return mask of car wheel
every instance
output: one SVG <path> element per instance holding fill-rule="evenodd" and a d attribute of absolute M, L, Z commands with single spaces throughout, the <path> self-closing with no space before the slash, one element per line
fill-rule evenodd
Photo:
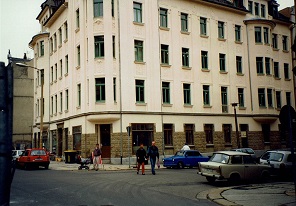
<path fill-rule="evenodd" d="M 49 164 L 47 164 L 46 166 L 45 164 L 45 169 L 48 169 L 49 168 Z"/>
<path fill-rule="evenodd" d="M 210 183 L 214 183 L 216 179 L 217 178 L 211 177 L 206 177 L 207 181 Z"/>
<path fill-rule="evenodd" d="M 184 167 L 183 163 L 182 162 L 178 162 L 177 168 L 178 166 L 179 169 L 183 169 Z"/>
<path fill-rule="evenodd" d="M 80 166 L 79 165 L 78 170 L 82 170 L 82 167 Z"/>
<path fill-rule="evenodd" d="M 238 184 L 240 181 L 240 175 L 238 174 L 232 174 L 229 179 L 229 182 L 232 184 Z"/>
<path fill-rule="evenodd" d="M 264 182 L 268 182 L 270 178 L 270 176 L 269 172 L 265 171 L 264 171 L 261 176 L 262 181 Z"/>
<path fill-rule="evenodd" d="M 28 164 L 25 163 L 24 165 L 24 169 L 27 170 L 29 168 Z"/>

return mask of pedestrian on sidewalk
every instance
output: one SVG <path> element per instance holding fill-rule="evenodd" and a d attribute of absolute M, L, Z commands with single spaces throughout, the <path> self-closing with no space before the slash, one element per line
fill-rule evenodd
<path fill-rule="evenodd" d="M 152 141 L 152 145 L 148 148 L 148 155 L 147 153 L 149 160 L 150 158 L 151 170 L 153 175 L 155 175 L 155 171 L 156 157 L 157 159 L 157 163 L 159 166 L 159 154 L 158 147 L 155 145 L 155 141 Z"/>
<path fill-rule="evenodd" d="M 143 147 L 143 142 L 142 144 L 141 142 L 140 147 L 137 151 L 136 153 L 137 161 L 137 174 L 139 174 L 139 173 L 140 165 L 142 170 L 142 175 L 145 175 L 145 159 L 147 158 L 146 151 Z"/>
<path fill-rule="evenodd" d="M 92 153 L 93 165 L 93 169 L 97 171 L 98 171 L 99 165 L 101 162 L 101 152 L 100 145 L 98 144 L 96 144 L 96 146 L 93 152 Z"/>

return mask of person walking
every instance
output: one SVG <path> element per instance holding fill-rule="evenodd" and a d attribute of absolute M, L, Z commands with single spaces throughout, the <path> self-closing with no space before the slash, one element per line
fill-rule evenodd
<path fill-rule="evenodd" d="M 100 145 L 98 144 L 96 144 L 96 147 L 92 153 L 93 165 L 93 169 L 97 171 L 98 171 L 99 166 L 101 158 L 101 152 Z"/>
<path fill-rule="evenodd" d="M 152 145 L 148 148 L 148 155 L 147 153 L 149 160 L 150 158 L 151 170 L 153 175 L 155 175 L 155 171 L 156 157 L 158 162 L 159 162 L 159 152 L 157 146 L 155 145 L 155 141 L 152 141 Z"/>
<path fill-rule="evenodd" d="M 142 144 L 141 142 L 140 147 L 137 151 L 136 153 L 137 161 L 137 174 L 139 174 L 140 165 L 141 166 L 143 167 L 141 167 L 142 171 L 142 175 L 145 175 L 145 160 L 147 156 L 146 157 L 146 152 L 144 148 L 143 147 L 143 142 Z"/>
<path fill-rule="evenodd" d="M 190 148 L 186 142 L 185 144 L 182 148 L 181 150 L 190 150 Z"/>

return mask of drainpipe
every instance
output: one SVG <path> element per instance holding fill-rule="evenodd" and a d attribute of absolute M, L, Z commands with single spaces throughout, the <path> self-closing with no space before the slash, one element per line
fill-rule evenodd
<path fill-rule="evenodd" d="M 118 56 L 119 74 L 119 92 L 120 110 L 120 145 L 120 162 L 122 165 L 123 153 L 123 132 L 122 130 L 123 126 L 123 122 L 122 117 L 123 119 L 122 110 L 122 85 L 121 76 L 122 72 L 121 67 L 121 63 L 120 40 L 120 13 L 119 0 L 117 0 L 117 12 L 118 18 L 117 16 L 118 24 L 118 36 L 117 40 L 118 44 Z"/>

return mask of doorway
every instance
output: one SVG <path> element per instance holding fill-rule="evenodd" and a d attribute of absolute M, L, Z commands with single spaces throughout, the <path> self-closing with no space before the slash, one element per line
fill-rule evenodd
<path fill-rule="evenodd" d="M 111 155 L 111 137 L 110 133 L 111 129 L 111 125 L 109 124 L 101 124 L 100 126 L 99 124 L 100 130 L 100 137 L 102 148 L 101 147 L 102 153 L 102 158 L 105 158 L 110 159 Z"/>
<path fill-rule="evenodd" d="M 246 148 L 249 147 L 248 140 L 248 124 L 240 124 L 241 138 L 241 144 L 242 148 Z"/>

